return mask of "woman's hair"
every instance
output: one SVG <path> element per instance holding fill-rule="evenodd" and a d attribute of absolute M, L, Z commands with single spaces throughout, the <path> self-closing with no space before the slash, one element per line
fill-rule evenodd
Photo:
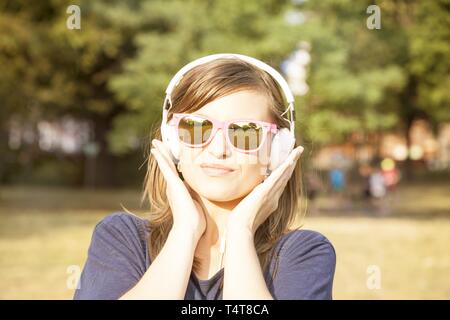
<path fill-rule="evenodd" d="M 231 58 L 221 58 L 198 66 L 187 72 L 172 93 L 172 106 L 168 114 L 169 121 L 174 113 L 190 113 L 219 98 L 243 90 L 252 90 L 267 95 L 273 119 L 279 127 L 289 127 L 289 121 L 280 116 L 286 109 L 282 93 L 276 81 L 266 72 L 251 64 L 241 60 Z M 274 245 L 281 236 L 291 230 L 290 227 L 304 216 L 300 211 L 303 192 L 301 165 L 300 159 L 280 198 L 277 208 L 258 229 L 255 234 L 255 246 L 262 269 L 268 268 Z M 157 164 L 156 160 L 147 153 L 147 171 L 144 183 L 144 191 L 142 197 L 142 201 L 148 200 L 150 206 L 149 213 L 149 252 L 151 261 L 155 258 L 161 250 L 167 238 L 173 223 L 173 217 L 165 192 L 166 182 Z M 151 134 L 150 141 L 154 138 L 161 139 L 160 123 Z M 193 270 L 198 271 L 199 263 L 198 259 L 194 257 Z M 272 276 L 276 275 L 276 267 Z"/>

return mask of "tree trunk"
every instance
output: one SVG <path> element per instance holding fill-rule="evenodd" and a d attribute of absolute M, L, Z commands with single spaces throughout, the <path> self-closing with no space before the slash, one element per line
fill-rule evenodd
<path fill-rule="evenodd" d="M 428 118 L 426 114 L 417 107 L 417 83 L 415 78 L 411 76 L 401 96 L 401 106 L 400 114 L 402 117 L 402 124 L 403 122 L 405 140 L 407 145 L 408 155 L 405 162 L 404 172 L 404 177 L 406 181 L 410 181 L 414 180 L 415 176 L 414 171 L 414 160 L 410 159 L 409 152 L 412 144 L 411 137 L 411 129 L 413 124 L 416 119 L 421 118 Z"/>
<path fill-rule="evenodd" d="M 112 122 L 112 117 L 105 117 L 99 116 L 94 118 L 94 140 L 98 147 L 98 153 L 92 157 L 86 156 L 85 175 L 85 186 L 90 188 L 105 187 L 111 187 L 115 186 L 117 182 L 115 174 L 115 157 L 108 149 L 108 143 L 106 138 L 107 134 L 111 128 Z"/>

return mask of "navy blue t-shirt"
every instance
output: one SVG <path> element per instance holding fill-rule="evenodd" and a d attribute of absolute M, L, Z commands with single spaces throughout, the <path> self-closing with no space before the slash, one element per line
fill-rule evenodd
<path fill-rule="evenodd" d="M 79 287 L 75 292 L 74 299 L 118 299 L 133 287 L 142 277 L 151 264 L 148 251 L 148 220 L 123 212 L 116 212 L 106 217 L 97 224 L 93 233 L 87 259 L 80 278 Z M 333 246 L 327 238 L 317 232 L 309 230 L 294 230 L 282 236 L 275 245 L 275 254 L 264 274 L 267 286 L 274 299 L 287 299 L 291 300 L 306 299 L 332 299 L 332 290 L 336 261 L 336 254 Z M 223 278 L 223 268 L 208 280 L 198 279 L 193 271 L 191 273 L 185 297 L 190 300 L 206 300 L 222 299 L 221 282 Z M 275 276 L 272 280 L 273 268 L 277 268 Z"/>

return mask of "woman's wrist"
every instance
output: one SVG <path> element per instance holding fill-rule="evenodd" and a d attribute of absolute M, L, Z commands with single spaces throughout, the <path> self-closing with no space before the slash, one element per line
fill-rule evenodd
<path fill-rule="evenodd" d="M 235 239 L 253 239 L 254 235 L 254 233 L 250 226 L 230 223 L 227 227 L 226 238 L 226 242 L 229 243 Z"/>
<path fill-rule="evenodd" d="M 199 240 L 202 234 L 198 234 L 198 233 L 195 228 L 186 226 L 183 226 L 173 225 L 171 229 L 170 234 L 179 239 L 182 241 L 185 241 L 192 242 L 195 246 Z"/>
<path fill-rule="evenodd" d="M 236 220 L 229 220 L 227 224 L 227 235 L 232 233 L 240 233 L 238 234 L 244 233 L 254 235 L 254 233 L 253 226 L 251 222 L 243 222 Z"/>

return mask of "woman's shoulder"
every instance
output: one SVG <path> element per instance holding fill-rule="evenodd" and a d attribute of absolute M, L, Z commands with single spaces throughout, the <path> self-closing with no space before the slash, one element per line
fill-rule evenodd
<path fill-rule="evenodd" d="M 88 252 L 88 256 L 80 278 L 79 287 L 75 292 L 74 299 L 116 299 L 138 282 L 148 268 L 149 262 L 144 232 L 145 219 L 139 217 L 130 213 L 117 211 L 110 214 L 101 219 L 95 226 Z"/>
<path fill-rule="evenodd" d="M 274 279 L 270 289 L 274 297 L 280 300 L 287 299 L 291 300 L 306 299 L 332 299 L 332 288 L 336 264 L 336 256 L 334 248 L 329 239 L 319 232 L 311 230 L 301 229 L 293 230 L 283 235 L 279 241 L 278 256 L 276 267 L 277 275 Z"/>
<path fill-rule="evenodd" d="M 102 218 L 95 226 L 94 235 L 102 237 L 107 241 L 117 240 L 120 241 L 137 241 L 142 247 L 146 247 L 146 240 L 148 237 L 148 227 L 149 221 L 132 213 L 121 211 L 116 211 Z"/>
<path fill-rule="evenodd" d="M 336 260 L 336 252 L 334 247 L 330 240 L 323 234 L 317 231 L 305 229 L 296 229 L 288 232 L 283 235 L 278 242 L 278 244 L 280 255 L 287 256 L 305 256 L 303 257 L 314 255 L 320 252 L 328 256 L 332 260 Z"/>
<path fill-rule="evenodd" d="M 113 225 L 117 226 L 130 225 L 136 225 L 134 226 L 144 225 L 149 221 L 137 215 L 130 212 L 120 211 L 115 211 L 106 216 L 99 221 L 97 225 Z"/>
<path fill-rule="evenodd" d="M 294 239 L 298 240 L 300 239 L 304 241 L 315 242 L 327 242 L 331 243 L 329 239 L 324 235 L 320 232 L 308 229 L 295 229 L 287 232 L 280 238 L 284 240 L 291 242 L 291 241 L 295 241 Z"/>

